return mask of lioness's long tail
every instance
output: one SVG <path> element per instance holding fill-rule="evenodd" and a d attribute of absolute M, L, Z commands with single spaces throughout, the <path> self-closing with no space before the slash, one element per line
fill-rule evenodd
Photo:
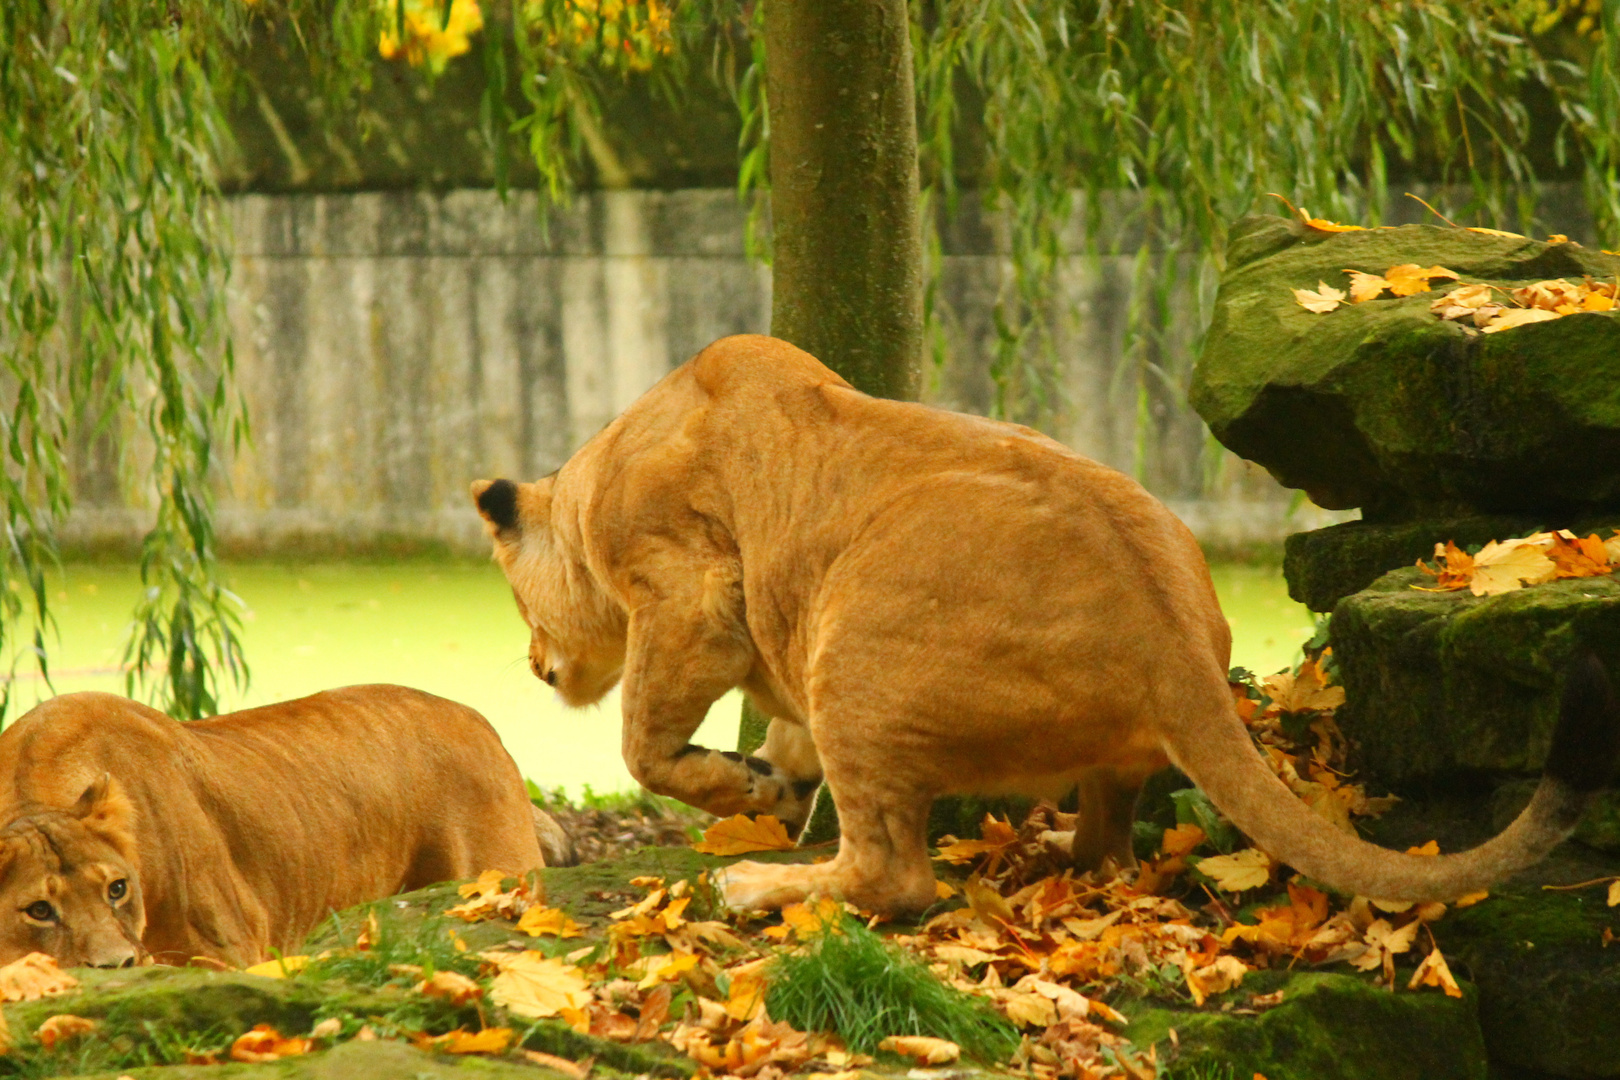
<path fill-rule="evenodd" d="M 1423 901 L 1452 899 L 1481 889 L 1539 860 L 1572 832 L 1593 797 L 1614 778 L 1620 755 L 1620 709 L 1605 669 L 1594 656 L 1579 657 L 1566 675 L 1559 719 L 1542 778 L 1529 804 L 1504 831 L 1480 846 L 1458 854 L 1429 857 L 1400 854 L 1340 832 L 1308 808 L 1267 767 L 1234 715 L 1206 726 L 1195 744 L 1184 749 L 1168 738 L 1171 757 L 1212 800 L 1263 851 L 1299 871 L 1338 890 L 1379 899 Z"/>

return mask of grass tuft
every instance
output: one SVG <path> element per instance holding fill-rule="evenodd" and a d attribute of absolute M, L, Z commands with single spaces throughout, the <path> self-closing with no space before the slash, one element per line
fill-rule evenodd
<path fill-rule="evenodd" d="M 860 922 L 846 917 L 842 925 L 815 936 L 802 954 L 783 954 L 770 966 L 766 1006 L 770 1016 L 803 1031 L 835 1031 L 852 1052 L 872 1053 L 883 1038 L 893 1035 L 927 1035 L 956 1042 L 969 1055 L 984 1061 L 1003 1060 L 1019 1045 L 1016 1031 L 989 1003 L 946 985 L 922 964 L 910 958 Z"/>

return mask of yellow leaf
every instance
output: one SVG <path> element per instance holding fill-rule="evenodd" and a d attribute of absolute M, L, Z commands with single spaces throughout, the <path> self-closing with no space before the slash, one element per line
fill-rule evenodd
<path fill-rule="evenodd" d="M 517 924 L 517 930 L 532 937 L 552 935 L 562 938 L 571 938 L 583 936 L 585 932 L 584 927 L 573 921 L 561 908 L 531 907 L 522 915 Z"/>
<path fill-rule="evenodd" d="M 936 879 L 935 886 L 936 899 L 941 900 L 946 900 L 951 898 L 956 895 L 957 890 L 947 882 Z"/>
<path fill-rule="evenodd" d="M 1269 881 L 1273 863 L 1269 856 L 1257 849 L 1250 848 L 1228 855 L 1209 857 L 1198 862 L 1197 869 L 1214 880 L 1217 886 L 1226 892 L 1239 892 L 1263 886 Z"/>
<path fill-rule="evenodd" d="M 957 864 L 968 863 L 986 854 L 999 855 L 1017 843 L 1017 833 L 1008 822 L 987 814 L 981 826 L 981 840 L 959 840 L 941 846 L 935 860 Z"/>
<path fill-rule="evenodd" d="M 1524 541 L 1508 541 L 1499 543 L 1494 541 L 1484 546 L 1474 557 L 1474 571 L 1469 590 L 1476 596 L 1492 596 L 1552 580 L 1556 576 L 1557 567 L 1535 543 Z"/>
<path fill-rule="evenodd" d="M 244 973 L 269 978 L 283 978 L 304 969 L 310 961 L 310 957 L 306 955 L 293 955 L 270 960 L 243 969 Z"/>
<path fill-rule="evenodd" d="M 416 1041 L 419 1049 L 434 1049 L 453 1054 L 490 1053 L 504 1053 L 513 1041 L 513 1030 L 505 1027 L 484 1028 L 476 1033 L 458 1029 L 437 1037 L 424 1037 Z"/>
<path fill-rule="evenodd" d="M 1508 308 L 1503 310 L 1482 328 L 1485 333 L 1495 333 L 1531 323 L 1552 320 L 1560 317 L 1556 312 L 1535 308 Z"/>
<path fill-rule="evenodd" d="M 431 978 L 424 980 L 416 985 L 415 991 L 426 996 L 447 999 L 454 1005 L 460 1006 L 483 996 L 483 989 L 474 980 L 453 971 L 440 970 L 435 972 Z"/>
<path fill-rule="evenodd" d="M 1451 972 L 1439 948 L 1435 947 L 1414 972 L 1407 989 L 1416 989 L 1421 986 L 1434 986 L 1442 988 L 1448 997 L 1461 998 L 1463 994 Z"/>
<path fill-rule="evenodd" d="M 662 982 L 675 982 L 686 972 L 697 966 L 699 958 L 693 953 L 672 953 L 644 958 L 638 962 L 645 976 L 637 983 L 638 989 L 647 990 Z"/>
<path fill-rule="evenodd" d="M 1347 225 L 1333 222 L 1326 219 L 1312 217 L 1302 210 L 1303 222 L 1307 227 L 1320 232 L 1337 233 L 1352 231 L 1365 231 L 1365 227 L 1357 225 Z"/>
<path fill-rule="evenodd" d="M 947 1040 L 925 1036 L 890 1036 L 880 1041 L 879 1048 L 912 1058 L 923 1064 L 943 1064 L 955 1061 L 960 1057 L 961 1051 L 958 1045 Z"/>
<path fill-rule="evenodd" d="M 1438 856 L 1440 852 L 1439 846 L 1436 840 L 1432 839 L 1422 845 L 1408 848 L 1405 853 L 1410 855 L 1429 856 Z"/>
<path fill-rule="evenodd" d="M 841 902 L 827 898 L 819 898 L 811 904 L 791 904 L 784 907 L 781 912 L 782 919 L 801 939 L 811 936 L 829 928 L 835 930 L 839 927 L 846 912 Z"/>
<path fill-rule="evenodd" d="M 1284 712 L 1324 711 L 1338 708 L 1345 702 L 1344 688 L 1329 685 L 1327 675 L 1318 660 L 1306 660 L 1296 673 L 1280 672 L 1261 680 L 1261 686 L 1275 705 Z"/>
<path fill-rule="evenodd" d="M 490 989 L 490 1000 L 518 1015 L 533 1018 L 551 1017 L 564 1008 L 581 1009 L 592 1000 L 587 981 L 576 967 L 531 950 L 517 954 L 481 953 L 480 955 L 499 969 Z"/>
<path fill-rule="evenodd" d="M 1466 231 L 1484 235 L 1518 239 L 1528 239 L 1521 234 L 1499 230 L 1481 227 L 1466 227 Z"/>
<path fill-rule="evenodd" d="M 1347 269 L 1343 271 L 1350 276 L 1350 287 L 1349 291 L 1352 303 L 1362 303 L 1379 297 L 1389 287 L 1389 283 L 1383 276 Z"/>
<path fill-rule="evenodd" d="M 42 953 L 29 953 L 20 959 L 0 968 L 0 1001 L 30 1001 L 65 994 L 80 987 L 77 979 L 59 969 L 54 958 Z"/>
<path fill-rule="evenodd" d="M 1612 907 L 1620 906 L 1620 879 L 1610 884 L 1607 894 L 1607 906 Z"/>
<path fill-rule="evenodd" d="M 704 831 L 703 840 L 693 845 L 693 850 L 710 855 L 729 856 L 758 851 L 791 850 L 795 845 L 778 819 L 770 814 L 751 819 L 741 813 L 717 822 Z"/>
<path fill-rule="evenodd" d="M 1195 1005 L 1202 1006 L 1206 998 L 1232 989 L 1241 983 L 1249 968 L 1234 956 L 1222 955 L 1210 964 L 1194 968 L 1189 960 L 1185 973 L 1187 986 L 1194 998 Z"/>
<path fill-rule="evenodd" d="M 1345 292 L 1329 286 L 1324 281 L 1319 281 L 1319 289 L 1314 292 L 1303 289 L 1292 289 L 1297 303 L 1308 311 L 1319 314 L 1331 312 L 1341 305 L 1346 296 Z"/>
<path fill-rule="evenodd" d="M 495 895 L 502 891 L 501 886 L 506 876 L 501 870 L 485 870 L 475 881 L 465 883 L 458 887 L 458 894 L 464 898 L 476 897 L 483 898 Z"/>
<path fill-rule="evenodd" d="M 58 1043 L 92 1032 L 98 1026 L 97 1021 L 70 1014 L 58 1014 L 49 1017 L 41 1024 L 36 1033 L 39 1040 L 46 1050 L 54 1050 Z"/>
<path fill-rule="evenodd" d="M 1430 280 L 1438 278 L 1457 279 L 1459 275 L 1448 269 L 1437 265 L 1426 268 L 1413 264 L 1403 264 L 1389 268 L 1384 274 L 1389 289 L 1396 297 L 1403 297 L 1430 290 Z"/>
<path fill-rule="evenodd" d="M 1613 310 L 1617 304 L 1613 297 L 1594 292 L 1583 297 L 1582 306 L 1584 310 L 1601 312 Z"/>
<path fill-rule="evenodd" d="M 724 1013 L 734 1020 L 750 1021 L 758 1017 L 763 1009 L 767 986 L 764 971 L 764 963 L 754 962 L 732 970 L 730 974 L 730 987 Z"/>
<path fill-rule="evenodd" d="M 1489 897 L 1489 890 L 1480 890 L 1480 891 L 1468 893 L 1455 899 L 1454 906 L 1460 909 L 1472 906 Z"/>
<path fill-rule="evenodd" d="M 1057 1008 L 1053 1001 L 1039 994 L 1014 991 L 1002 991 L 1007 995 L 998 1002 L 1008 1018 L 1019 1025 L 1046 1028 L 1057 1022 Z"/>

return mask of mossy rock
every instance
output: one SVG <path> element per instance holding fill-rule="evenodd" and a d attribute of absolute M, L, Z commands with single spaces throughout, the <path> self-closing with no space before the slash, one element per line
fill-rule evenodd
<path fill-rule="evenodd" d="M 1489 335 L 1430 313 L 1436 292 L 1350 304 L 1326 314 L 1312 314 L 1295 302 L 1292 289 L 1346 284 L 1345 268 L 1381 273 L 1402 262 L 1446 266 L 1466 280 L 1511 288 L 1544 279 L 1620 276 L 1620 259 L 1568 243 L 1555 244 L 1418 225 L 1328 235 L 1280 218 L 1249 217 L 1233 225 L 1226 268 L 1189 397 L 1220 442 L 1329 509 L 1362 508 L 1369 520 L 1402 521 L 1423 514 L 1595 512 L 1620 505 L 1620 314 L 1582 313 Z"/>
<path fill-rule="evenodd" d="M 100 1027 L 94 1038 L 69 1044 L 59 1072 L 81 1071 L 107 1058 L 161 1060 L 184 1048 L 214 1049 L 259 1024 L 268 1024 L 287 1035 L 302 1035 L 312 1028 L 318 1012 L 346 1010 L 360 1016 L 388 1014 L 405 1002 L 407 995 L 401 988 L 363 989 L 332 981 L 315 983 L 301 979 L 272 979 L 236 972 L 155 966 L 121 971 L 73 970 L 83 988 L 74 994 L 4 1006 L 4 1015 L 21 1054 L 42 1053 L 33 1033 L 51 1014 L 70 1013 L 99 1021 Z M 440 1000 L 417 998 L 412 1004 L 435 1031 L 478 1020 L 476 1010 L 455 1008 Z"/>
<path fill-rule="evenodd" d="M 1477 993 L 1467 985 L 1460 1000 L 1433 991 L 1392 993 L 1359 976 L 1325 972 L 1261 972 L 1246 978 L 1241 987 L 1197 1010 L 1120 1004 L 1131 1020 L 1123 1034 L 1139 1047 L 1155 1046 L 1169 1078 L 1263 1075 L 1272 1080 L 1481 1080 L 1487 1076 L 1486 1050 L 1477 1014 Z M 1283 991 L 1282 1003 L 1256 1015 L 1243 1007 L 1254 994 Z"/>
<path fill-rule="evenodd" d="M 1603 944 L 1603 931 L 1620 935 L 1620 910 L 1606 907 L 1604 886 L 1552 891 L 1535 886 L 1511 885 L 1495 889 L 1489 901 L 1451 912 L 1433 928 L 1456 976 L 1470 978 L 1478 987 L 1480 1020 L 1492 1064 L 1559 1077 L 1620 1077 L 1620 954 Z"/>
<path fill-rule="evenodd" d="M 350 1041 L 325 1051 L 262 1064 L 235 1063 L 207 1066 L 179 1066 L 136 1068 L 94 1075 L 113 1080 L 119 1076 L 130 1076 L 140 1080 L 227 1080 L 234 1077 L 297 1080 L 376 1080 L 380 1078 L 411 1078 L 415 1080 L 435 1080 L 442 1077 L 485 1077 L 495 1080 L 520 1077 L 532 1080 L 565 1076 L 559 1071 L 520 1062 L 469 1055 L 455 1056 L 421 1051 L 403 1043 L 391 1041 L 360 1042 Z"/>
<path fill-rule="evenodd" d="M 1349 522 L 1286 537 L 1283 570 L 1291 598 L 1318 613 L 1331 612 L 1338 601 L 1367 587 L 1386 572 L 1413 565 L 1420 559 L 1432 562 L 1435 544 L 1450 541 L 1465 549 L 1553 528 L 1568 528 L 1582 536 L 1596 533 L 1604 537 L 1620 526 L 1620 515 L 1611 514 L 1580 520 L 1549 520 L 1545 517 L 1507 515 L 1428 518 L 1396 524 Z"/>
<path fill-rule="evenodd" d="M 1414 567 L 1389 572 L 1368 588 L 1343 599 L 1334 608 L 1331 633 L 1334 654 L 1347 699 L 1336 715 L 1339 725 L 1358 747 L 1352 761 L 1363 779 L 1393 788 L 1472 773 L 1498 774 L 1504 778 L 1541 771 L 1556 720 L 1564 672 L 1577 650 L 1591 650 L 1615 672 L 1620 672 L 1620 582 L 1608 577 L 1560 580 L 1491 597 L 1475 597 L 1465 590 L 1437 593 L 1415 589 L 1432 581 Z"/>

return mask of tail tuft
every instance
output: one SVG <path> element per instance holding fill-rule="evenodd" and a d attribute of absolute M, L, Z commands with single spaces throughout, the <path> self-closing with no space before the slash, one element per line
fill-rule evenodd
<path fill-rule="evenodd" d="M 1620 765 L 1620 705 L 1604 664 L 1591 652 L 1582 652 L 1573 662 L 1566 676 L 1558 721 L 1544 770 L 1546 777 L 1560 782 L 1573 792 L 1584 794 L 1593 793 L 1613 783 Z"/>

